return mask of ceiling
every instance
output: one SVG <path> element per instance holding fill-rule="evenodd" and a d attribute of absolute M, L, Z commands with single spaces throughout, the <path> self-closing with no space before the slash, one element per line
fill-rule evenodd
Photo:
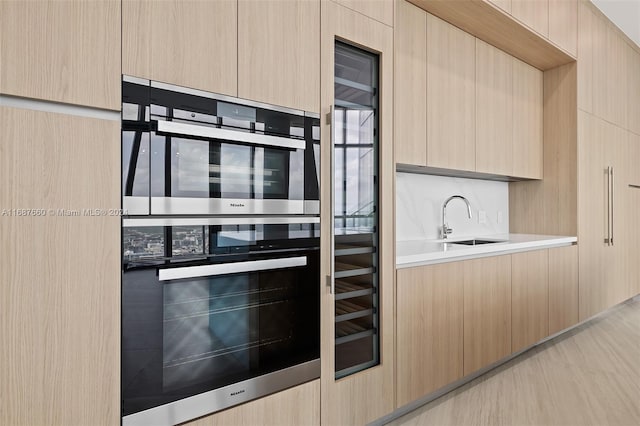
<path fill-rule="evenodd" d="M 631 39 L 640 47 L 640 0 L 591 0 L 596 6 Z"/>

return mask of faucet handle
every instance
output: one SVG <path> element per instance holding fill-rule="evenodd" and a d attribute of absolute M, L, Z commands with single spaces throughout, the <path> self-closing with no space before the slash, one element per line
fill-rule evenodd
<path fill-rule="evenodd" d="M 445 237 L 453 232 L 453 229 L 447 226 L 449 225 L 445 224 L 442 229 L 442 234 L 443 238 L 447 238 Z"/>

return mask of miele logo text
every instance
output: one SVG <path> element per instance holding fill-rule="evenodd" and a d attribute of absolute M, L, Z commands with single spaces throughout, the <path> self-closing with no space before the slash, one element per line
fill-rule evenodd
<path fill-rule="evenodd" d="M 230 206 L 233 207 L 244 207 L 245 205 L 241 203 L 230 203 Z"/>
<path fill-rule="evenodd" d="M 240 390 L 235 392 L 231 392 L 230 395 L 231 396 L 235 396 L 245 392 L 244 388 L 243 390 Z"/>

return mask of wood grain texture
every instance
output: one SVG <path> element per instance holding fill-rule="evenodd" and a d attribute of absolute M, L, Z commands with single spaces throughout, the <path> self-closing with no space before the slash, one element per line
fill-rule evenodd
<path fill-rule="evenodd" d="M 238 97 L 309 111 L 319 112 L 320 104 L 320 0 L 271 0 L 266 2 L 259 0 L 239 0 L 238 5 L 238 20 L 241 24 L 238 28 Z"/>
<path fill-rule="evenodd" d="M 601 317 L 535 348 L 494 370 L 389 424 L 391 426 L 408 426 L 435 425 L 444 426 L 477 425 L 640 425 L 640 408 L 637 402 L 640 398 L 640 371 L 637 361 L 640 357 L 640 346 L 637 342 L 640 334 L 640 301 L 634 300 L 613 308 Z"/>
<path fill-rule="evenodd" d="M 513 146 L 512 142 L 513 132 L 513 58 L 504 52 L 476 38 L 476 171 L 510 176 L 513 171 Z"/>
<path fill-rule="evenodd" d="M 461 29 L 541 70 L 547 70 L 574 61 L 574 57 L 532 30 L 522 24 L 503 10 L 488 1 L 468 0 L 445 1 L 439 0 L 408 0 L 423 9 Z"/>
<path fill-rule="evenodd" d="M 513 59 L 513 134 L 512 138 L 513 152 L 513 176 L 537 179 L 543 179 L 543 73 L 520 60 Z"/>
<path fill-rule="evenodd" d="M 475 138 L 476 128 L 475 75 L 476 71 L 475 42 L 474 37 L 436 17 L 429 13 L 427 20 L 427 165 L 434 167 L 474 171 L 476 166 L 476 143 Z"/>
<path fill-rule="evenodd" d="M 606 114 L 608 90 L 607 73 L 607 30 L 606 21 L 593 11 L 595 7 L 584 1 L 578 1 L 578 55 L 579 59 L 578 66 L 578 108 L 604 118 Z"/>
<path fill-rule="evenodd" d="M 529 346 L 549 335 L 549 254 L 547 249 L 511 254 L 512 266 L 512 330 L 512 342 L 511 351 L 516 352 Z"/>
<path fill-rule="evenodd" d="M 514 0 L 485 0 L 493 4 L 506 12 L 510 14 L 512 13 L 513 4 Z"/>
<path fill-rule="evenodd" d="M 214 2 L 195 0 L 170 0 L 164 1 L 142 0 L 123 0 L 122 32 L 125 38 L 123 45 L 123 74 L 131 75 L 233 96 L 237 96 L 238 88 L 238 63 L 237 0 L 218 0 Z"/>
<path fill-rule="evenodd" d="M 339 4 L 380 22 L 390 26 L 394 25 L 394 0 L 332 0 Z"/>
<path fill-rule="evenodd" d="M 379 129 L 380 180 L 379 277 L 379 298 L 381 364 L 377 366 L 336 381 L 335 376 L 334 325 L 335 301 L 322 279 L 321 290 L 321 357 L 322 361 L 321 394 L 321 422 L 328 425 L 347 424 L 366 424 L 393 411 L 395 396 L 394 384 L 395 280 L 394 192 L 393 127 L 393 31 L 390 27 L 331 1 L 323 1 L 321 5 L 321 115 L 325 117 L 334 101 L 334 47 L 336 38 L 380 54 Z M 321 138 L 322 155 L 321 168 L 321 200 L 328 200 L 330 196 L 330 126 L 322 119 Z M 321 238 L 321 276 L 329 275 L 329 227 L 323 227 Z M 321 202 L 321 219 L 324 223 L 330 220 L 329 202 Z"/>
<path fill-rule="evenodd" d="M 394 33 L 394 102 L 395 160 L 399 163 L 423 166 L 427 165 L 427 19 L 427 13 L 412 4 L 402 0 L 397 0 L 396 6 Z"/>
<path fill-rule="evenodd" d="M 577 19 L 577 0 L 549 0 L 548 12 L 549 18 L 549 39 L 573 56 L 577 56 Z"/>
<path fill-rule="evenodd" d="M 541 35 L 547 38 L 549 37 L 549 0 L 512 0 L 511 11 L 511 15 Z"/>
<path fill-rule="evenodd" d="M 47 211 L 46 216 L 28 217 L 0 216 L 0 246 L 3 254 L 0 270 L 0 363 L 0 425 L 111 425 L 120 422 L 120 221 L 118 216 L 59 216 Z M 120 204 L 119 174 L 120 158 L 119 123 L 57 114 L 0 107 L 0 171 L 4 184 L 0 194 L 0 209 L 64 209 L 69 210 L 118 208 Z"/>
<path fill-rule="evenodd" d="M 577 203 L 577 122 L 576 89 L 576 62 L 544 72 L 543 145 L 543 159 L 544 179 L 540 181 L 513 182 L 509 184 L 509 200 L 510 228 L 511 232 L 553 235 L 577 235 L 577 222 L 578 218 Z"/>
<path fill-rule="evenodd" d="M 397 407 L 400 407 L 461 378 L 463 374 L 463 295 L 464 279 L 463 270 L 457 262 L 430 266 L 397 270 L 397 311 L 396 334 L 397 338 L 396 361 L 397 365 L 396 369 Z"/>
<path fill-rule="evenodd" d="M 320 424 L 320 380 L 316 380 L 231 408 L 224 411 L 189 422 L 184 424 L 191 426 L 240 426 L 253 425 L 276 426 L 295 426 L 316 425 Z"/>
<path fill-rule="evenodd" d="M 628 272 L 629 291 L 632 296 L 640 294 L 640 263 L 638 260 L 638 253 L 640 253 L 640 221 L 637 220 L 637 216 L 640 211 L 640 189 L 627 186 L 628 196 L 628 224 L 629 228 L 627 232 L 628 238 L 626 257 L 629 265 Z M 637 162 L 640 157 L 640 135 L 627 131 L 628 141 L 627 168 L 630 172 L 627 179 L 627 185 L 633 185 L 640 186 L 640 167 L 638 167 Z"/>
<path fill-rule="evenodd" d="M 549 335 L 552 335 L 578 323 L 578 245 L 548 249 L 549 259 L 549 329 Z"/>
<path fill-rule="evenodd" d="M 120 2 L 116 0 L 104 0 L 83 2 L 75 1 L 35 0 L 29 1 L 3 0 L 0 4 L 0 93 L 115 110 L 120 110 L 120 80 L 121 76 L 120 41 Z"/>
<path fill-rule="evenodd" d="M 628 89 L 626 93 L 626 97 L 627 107 L 626 106 L 628 130 L 635 133 L 636 135 L 640 135 L 640 52 L 628 47 L 626 53 L 628 56 L 628 71 L 627 75 L 628 81 Z"/>
<path fill-rule="evenodd" d="M 507 255 L 465 261 L 463 265 L 464 271 L 464 375 L 469 374 L 506 356 L 511 353 L 511 257 Z"/>

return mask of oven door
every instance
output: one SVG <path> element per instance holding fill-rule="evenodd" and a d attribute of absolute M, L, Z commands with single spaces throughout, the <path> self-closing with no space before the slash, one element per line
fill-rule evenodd
<path fill-rule="evenodd" d="M 270 224 L 266 225 L 222 225 L 125 228 L 125 244 L 135 244 L 136 239 L 143 241 L 147 256 L 135 256 L 135 249 L 125 250 L 123 281 L 122 399 L 123 424 L 176 424 L 319 377 L 319 252 L 317 247 L 284 248 L 277 242 L 271 244 L 262 237 L 279 234 L 285 229 L 291 240 L 318 233 L 303 224 Z M 164 242 L 172 244 L 170 257 Z M 307 243 L 314 238 L 299 238 Z"/>
<path fill-rule="evenodd" d="M 151 133 L 151 214 L 173 215 L 198 214 L 304 214 L 304 180 L 305 140 L 223 128 L 172 121 L 156 121 L 157 130 Z"/>

